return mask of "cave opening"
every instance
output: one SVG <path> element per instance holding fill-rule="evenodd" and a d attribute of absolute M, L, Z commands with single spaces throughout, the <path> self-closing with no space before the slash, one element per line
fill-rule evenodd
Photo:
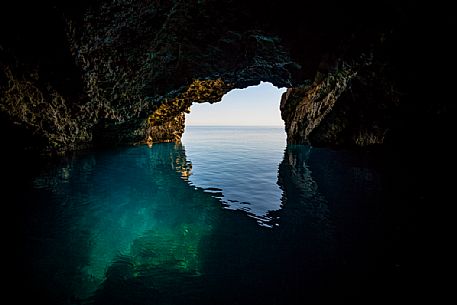
<path fill-rule="evenodd" d="M 456 46 L 452 43 L 457 21 L 448 3 L 424 4 L 419 1 L 380 1 L 362 4 L 357 1 L 256 1 L 227 0 L 187 1 L 128 0 L 32 1 L 2 1 L 0 7 L 0 123 L 3 205 L 6 259 L 10 263 L 5 276 L 10 283 L 27 293 L 12 293 L 18 304 L 31 293 L 36 304 L 301 304 L 386 303 L 392 299 L 412 301 L 445 297 L 450 283 L 439 273 L 451 267 L 450 252 L 453 187 L 455 113 L 454 94 Z M 246 88 L 263 80 L 288 88 L 287 94 L 268 83 Z"/>
<path fill-rule="evenodd" d="M 194 103 L 191 107 L 190 113 L 186 115 L 186 126 L 280 126 L 284 127 L 284 122 L 281 117 L 279 106 L 281 96 L 287 89 L 275 87 L 271 82 L 260 82 L 260 84 L 242 89 L 234 89 L 225 94 L 222 98 L 221 102 L 212 104 L 208 103 Z"/>
<path fill-rule="evenodd" d="M 279 211 L 282 195 L 282 191 L 277 183 L 278 167 L 284 157 L 284 152 L 286 148 L 286 136 L 284 126 L 284 122 L 281 117 L 280 106 L 281 95 L 285 92 L 286 88 L 279 88 L 268 82 L 262 82 L 258 85 L 229 91 L 219 103 L 194 103 L 191 107 L 190 113 L 186 115 L 186 126 L 182 141 L 185 148 L 187 158 L 192 170 L 190 175 L 186 177 L 190 184 L 202 189 L 220 199 L 227 209 L 244 211 L 254 218 L 258 220 L 259 224 L 268 226 L 271 211 Z"/>

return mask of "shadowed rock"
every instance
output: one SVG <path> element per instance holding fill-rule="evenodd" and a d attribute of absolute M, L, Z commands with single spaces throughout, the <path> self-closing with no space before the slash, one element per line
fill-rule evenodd
<path fill-rule="evenodd" d="M 259 1 L 178 1 L 130 0 L 58 3 L 51 0 L 41 4 L 19 2 L 2 10 L 0 48 L 0 109 L 5 137 L 12 131 L 28 137 L 17 145 L 19 150 L 25 148 L 40 151 L 57 152 L 95 145 L 115 145 L 142 142 L 150 137 L 155 141 L 179 141 L 184 127 L 183 114 L 193 102 L 218 102 L 227 91 L 268 81 L 277 86 L 290 88 L 283 99 L 281 108 L 290 143 L 306 143 L 329 146 L 366 146 L 374 144 L 397 143 L 406 133 L 414 142 L 425 132 L 432 133 L 446 128 L 451 108 L 448 90 L 432 90 L 439 82 L 435 80 L 424 81 L 422 76 L 442 75 L 441 89 L 452 83 L 445 74 L 453 68 L 433 64 L 434 58 L 450 56 L 456 49 L 446 43 L 452 35 L 455 22 L 444 7 L 438 6 L 431 8 L 412 3 L 385 2 L 367 7 L 354 2 L 344 3 L 329 1 L 325 3 L 307 2 L 298 4 L 291 1 L 272 1 L 267 4 Z M 222 82 L 222 87 L 202 87 L 209 96 L 186 95 L 196 83 Z M 423 129 L 420 123 L 425 120 L 440 122 Z M 423 24 L 427 17 L 432 17 L 433 22 Z M 161 113 L 156 121 L 157 110 Z"/>

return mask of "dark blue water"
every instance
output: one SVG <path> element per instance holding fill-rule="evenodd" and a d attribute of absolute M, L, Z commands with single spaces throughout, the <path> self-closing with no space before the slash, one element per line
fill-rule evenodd
<path fill-rule="evenodd" d="M 15 246 L 14 286 L 21 287 L 25 294 L 16 295 L 17 304 L 22 297 L 33 296 L 34 304 L 320 304 L 388 301 L 401 287 L 401 250 L 394 236 L 397 224 L 385 213 L 390 197 L 381 168 L 371 155 L 321 149 L 298 145 L 286 147 L 282 128 L 227 127 L 188 127 L 182 144 L 167 143 L 84 153 L 58 160 L 33 175 L 30 181 L 14 192 L 15 218 Z"/>
<path fill-rule="evenodd" d="M 240 127 L 218 126 L 209 127 L 199 126 L 187 126 L 183 138 L 187 159 L 192 163 L 192 170 L 188 179 L 191 184 L 197 187 L 203 188 L 208 192 L 212 192 L 215 197 L 219 197 L 225 206 L 230 209 L 241 209 L 247 211 L 250 216 L 257 218 L 260 225 L 266 225 L 266 220 L 270 219 L 267 215 L 268 211 L 279 210 L 281 205 L 282 191 L 278 183 L 278 165 L 283 160 L 286 143 L 286 135 L 283 127 Z"/>

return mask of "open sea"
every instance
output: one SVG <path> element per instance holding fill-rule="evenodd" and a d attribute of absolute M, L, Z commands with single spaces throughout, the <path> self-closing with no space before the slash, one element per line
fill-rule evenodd
<path fill-rule="evenodd" d="M 14 212 L 7 213 L 14 226 L 2 230 L 15 237 L 10 246 L 14 259 L 10 262 L 16 276 L 9 281 L 25 293 L 15 294 L 15 304 L 32 297 L 32 304 L 251 304 L 341 304 L 389 302 L 401 289 L 405 273 L 398 231 L 403 226 L 389 209 L 392 196 L 382 163 L 369 153 L 314 148 L 306 145 L 286 145 L 286 136 L 282 127 L 187 126 L 181 144 L 168 143 L 83 152 L 59 159 L 41 168 L 19 187 L 10 190 Z"/>

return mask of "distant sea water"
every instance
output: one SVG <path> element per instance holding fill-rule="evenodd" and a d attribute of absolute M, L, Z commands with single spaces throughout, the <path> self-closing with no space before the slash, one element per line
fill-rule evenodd
<path fill-rule="evenodd" d="M 6 251 L 15 254 L 8 264 L 14 271 L 8 280 L 21 290 L 13 296 L 16 304 L 32 296 L 34 304 L 327 304 L 388 303 L 399 292 L 405 292 L 405 279 L 409 279 L 403 265 L 403 245 L 395 237 L 405 218 L 390 216 L 402 215 L 400 207 L 395 207 L 396 213 L 386 213 L 395 197 L 386 186 L 386 174 L 376 160 L 367 154 L 316 148 L 305 145 L 286 145 L 283 127 L 187 126 L 181 144 L 168 143 L 83 152 L 52 162 L 19 187 L 9 190 L 13 197 L 3 207 L 8 207 L 6 216 L 11 222 L 4 231 L 9 236 Z"/>
<path fill-rule="evenodd" d="M 286 135 L 283 126 L 187 126 L 182 141 L 186 151 L 186 155 L 192 165 L 192 173 L 189 177 L 189 182 L 197 187 L 202 188 L 220 198 L 228 209 L 241 209 L 246 211 L 251 215 L 261 220 L 266 217 L 267 212 L 280 209 L 282 192 L 278 184 L 278 167 L 283 158 L 286 145 Z"/>

